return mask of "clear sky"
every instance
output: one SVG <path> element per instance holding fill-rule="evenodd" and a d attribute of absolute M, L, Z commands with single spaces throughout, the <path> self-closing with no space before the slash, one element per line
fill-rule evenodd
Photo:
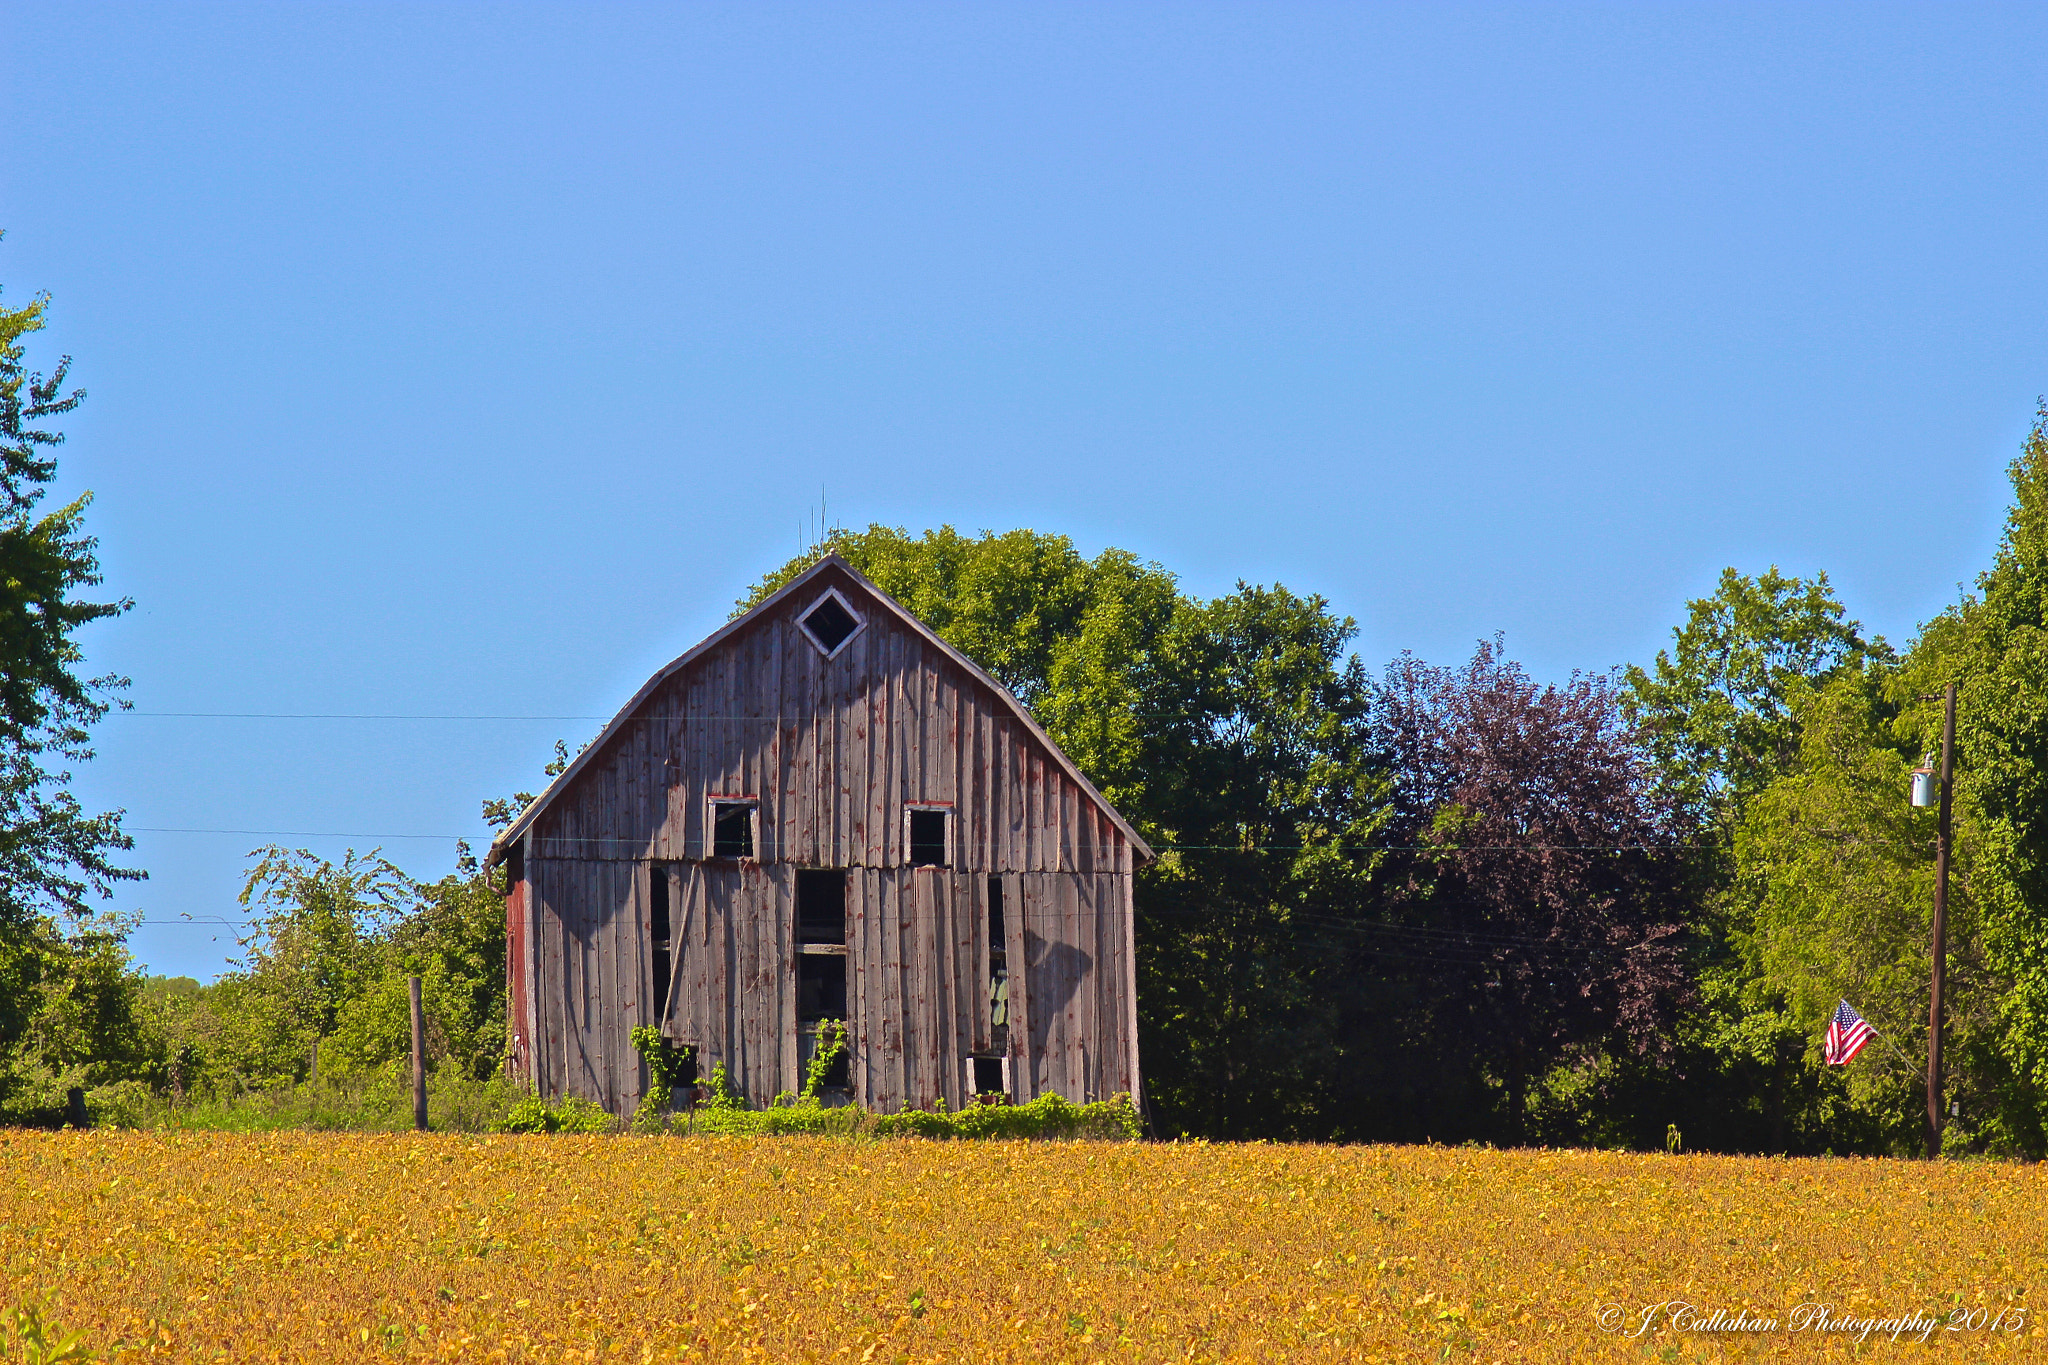
<path fill-rule="evenodd" d="M 133 945 L 153 969 L 210 977 L 233 950 L 234 899 L 249 848 L 272 839 L 329 854 L 377 845 L 422 877 L 449 870 L 456 834 L 483 843 L 478 801 L 534 784 L 555 737 L 580 741 L 664 662 L 699 638 L 818 521 L 1054 531 L 1158 560 L 1202 596 L 1250 579 L 1321 593 L 1355 620 L 1369 667 L 1404 649 L 1453 662 L 1494 631 L 1541 677 L 1648 659 L 1723 566 L 1828 572 L 1865 625 L 1902 640 L 1989 562 L 2006 496 L 2003 473 L 2048 382 L 2048 30 L 2037 7 L 1832 5 L 672 5 L 10 5 L 0 6 L 0 280 L 12 302 L 49 290 L 56 310 L 34 358 L 71 352 L 90 400 L 68 423 L 66 487 L 91 490 L 109 586 L 137 607 L 87 636 L 93 667 L 131 674 L 137 714 L 108 719 L 83 796 L 128 811 L 150 879 L 117 901 L 148 916 Z M 551 719 L 260 719 L 281 714 Z"/>

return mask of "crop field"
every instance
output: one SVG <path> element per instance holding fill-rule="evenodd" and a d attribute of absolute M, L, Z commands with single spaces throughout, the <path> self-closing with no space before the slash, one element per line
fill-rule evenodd
<path fill-rule="evenodd" d="M 684 1359 L 839 1362 L 1332 1360 L 1532 1361 L 1869 1358 L 2042 1359 L 2048 1348 L 2032 1311 L 2048 1280 L 2048 1196 L 2040 1170 L 2017 1165 L 1783 1160 L 1426 1148 L 428 1135 L 41 1133 L 0 1132 L 0 1308 L 30 1305 L 106 1359 L 637 1361 Z M 1706 1331 L 1719 1310 L 1723 1327 L 1740 1312 L 1769 1330 Z"/>

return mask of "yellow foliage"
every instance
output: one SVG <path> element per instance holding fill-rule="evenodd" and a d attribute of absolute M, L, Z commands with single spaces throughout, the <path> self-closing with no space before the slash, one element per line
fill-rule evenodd
<path fill-rule="evenodd" d="M 1851 1359 L 1856 1332 L 1627 1332 L 1643 1305 L 1673 1301 L 1779 1319 L 1812 1301 L 1847 1319 L 1930 1312 L 1936 1336 L 1971 1360 L 2042 1358 L 2039 1328 L 2011 1323 L 2048 1282 L 2044 1176 L 2027 1166 L 1424 1148 L 511 1136 L 12 1132 L 0 1136 L 0 1304 L 29 1303 L 112 1359 L 602 1361 L 980 1362 L 1005 1361 Z M 1611 1304 L 1629 1317 L 1607 1332 L 1596 1319 Z M 1864 1341 L 1860 1354 L 1921 1348 Z"/>

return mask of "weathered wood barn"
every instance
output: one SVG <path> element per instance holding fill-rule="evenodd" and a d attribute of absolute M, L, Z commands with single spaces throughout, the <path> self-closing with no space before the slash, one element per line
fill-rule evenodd
<path fill-rule="evenodd" d="M 547 1095 L 582 1095 L 621 1115 L 635 1107 L 648 1081 L 629 1031 L 650 1021 L 694 1052 L 701 1075 L 719 1063 L 755 1105 L 800 1087 L 822 1023 L 845 1019 L 851 1044 L 836 1096 L 880 1110 L 962 1104 L 994 1091 L 1019 1102 L 1053 1091 L 1079 1102 L 1139 1090 L 1132 924 L 1133 867 L 1152 852 L 1005 689 L 839 557 L 831 555 L 660 671 L 493 844 L 488 860 L 507 865 L 509 1023 L 515 1072 Z"/>

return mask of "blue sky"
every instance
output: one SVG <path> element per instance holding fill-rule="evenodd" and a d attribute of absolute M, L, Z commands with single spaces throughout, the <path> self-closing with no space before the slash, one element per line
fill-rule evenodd
<path fill-rule="evenodd" d="M 1828 572 L 1859 619 L 1901 640 L 1989 561 L 2005 503 L 2004 471 L 2048 382 L 2048 44 L 2037 8 L 1948 5 L 1310 6 L 13 6 L 0 7 L 0 278 L 10 300 L 55 296 L 37 359 L 68 351 L 91 398 L 68 425 L 66 487 L 91 489 L 109 585 L 137 608 L 88 634 L 92 665 L 132 675 L 137 712 L 562 717 L 538 721 L 110 718 L 83 795 L 128 811 L 150 879 L 117 901 L 148 916 L 134 947 L 154 969 L 212 976 L 233 949 L 229 919 L 248 849 L 273 837 L 327 854 L 378 844 L 419 876 L 448 870 L 454 834 L 481 840 L 478 801 L 533 783 L 554 739 L 585 736 L 657 667 L 719 623 L 747 584 L 794 552 L 810 521 L 1039 529 L 1156 558 L 1204 596 L 1246 579 L 1319 592 L 1356 621 L 1370 667 L 1404 648 L 1449 662 L 1495 631 L 1541 676 L 1648 659 L 1722 566 Z"/>

